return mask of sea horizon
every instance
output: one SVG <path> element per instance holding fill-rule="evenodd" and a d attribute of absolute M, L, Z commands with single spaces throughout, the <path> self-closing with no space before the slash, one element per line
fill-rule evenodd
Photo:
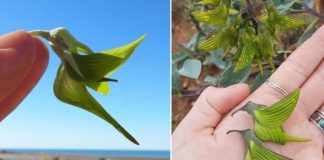
<path fill-rule="evenodd" d="M 15 149 L 1 148 L 0 151 L 19 153 L 43 153 L 50 154 L 71 155 L 89 156 L 104 157 L 124 157 L 143 158 L 169 158 L 170 156 L 170 151 L 168 150 L 138 150 L 118 149 Z"/>

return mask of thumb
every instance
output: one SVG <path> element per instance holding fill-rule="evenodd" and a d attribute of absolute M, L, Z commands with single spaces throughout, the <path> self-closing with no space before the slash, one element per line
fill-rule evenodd
<path fill-rule="evenodd" d="M 201 131 L 205 129 L 210 129 L 211 134 L 214 129 L 219 123 L 224 115 L 231 111 L 237 105 L 246 98 L 249 94 L 249 88 L 247 84 L 237 84 L 226 88 L 208 87 L 200 96 L 196 102 L 191 110 L 180 124 L 178 128 L 182 128 L 186 132 L 190 132 Z"/>

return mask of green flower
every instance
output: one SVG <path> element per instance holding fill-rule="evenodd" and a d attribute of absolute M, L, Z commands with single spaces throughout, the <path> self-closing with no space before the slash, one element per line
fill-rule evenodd
<path fill-rule="evenodd" d="M 261 142 L 253 132 L 249 129 L 246 130 L 232 130 L 227 132 L 227 134 L 231 133 L 232 132 L 239 132 L 243 137 L 246 143 L 247 147 L 247 152 L 245 158 L 245 160 L 292 160 L 289 158 L 274 152 L 264 147 Z"/>
<path fill-rule="evenodd" d="M 94 114 L 106 121 L 114 127 L 129 140 L 136 144 L 139 144 L 134 137 L 127 132 L 92 96 L 88 91 L 87 88 L 88 87 L 102 94 L 108 94 L 109 92 L 108 82 L 111 81 L 115 82 L 118 81 L 107 77 L 120 67 L 123 63 L 124 64 L 134 51 L 136 47 L 140 44 L 145 37 L 145 35 L 133 42 L 117 48 L 103 51 L 95 54 L 89 47 L 75 39 L 69 31 L 61 27 L 50 31 L 31 31 L 30 34 L 36 36 L 40 36 L 46 39 L 50 44 L 55 53 L 57 54 L 61 61 L 54 84 L 54 92 L 56 97 L 63 102 L 67 103 L 85 110 Z"/>
<path fill-rule="evenodd" d="M 305 142 L 310 141 L 310 139 L 294 137 L 286 134 L 282 126 L 284 122 L 288 119 L 295 108 L 300 92 L 299 88 L 292 93 L 276 103 L 270 106 L 268 106 L 252 103 L 254 102 L 249 102 L 244 106 L 236 111 L 232 113 L 232 116 L 239 111 L 245 111 L 253 116 L 255 122 L 254 125 L 254 131 L 256 136 L 263 141 L 268 141 L 280 144 L 284 144 L 290 141 L 301 142 Z"/>

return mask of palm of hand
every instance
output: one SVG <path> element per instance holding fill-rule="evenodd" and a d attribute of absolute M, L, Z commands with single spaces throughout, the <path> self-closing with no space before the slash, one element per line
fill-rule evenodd
<path fill-rule="evenodd" d="M 284 97 L 277 91 L 263 83 L 260 88 L 248 97 L 248 87 L 243 85 L 224 89 L 209 88 L 200 96 L 195 105 L 188 115 L 179 126 L 173 134 L 173 159 L 177 160 L 182 159 L 192 159 L 213 160 L 217 159 L 236 160 L 240 160 L 244 159 L 246 151 L 246 144 L 238 133 L 225 134 L 228 130 L 242 130 L 253 127 L 253 121 L 252 116 L 242 112 L 237 113 L 234 117 L 229 116 L 229 112 L 236 110 L 249 101 L 260 104 L 271 105 Z M 277 153 L 284 155 L 295 160 L 324 160 L 324 135 L 309 119 L 312 113 L 321 108 L 324 110 L 324 96 L 324 64 L 323 60 L 324 54 L 324 28 L 322 26 L 312 38 L 307 41 L 289 57 L 271 77 L 270 79 L 290 93 L 297 88 L 301 88 L 302 90 L 297 106 L 289 119 L 285 122 L 283 127 L 288 134 L 299 137 L 308 138 L 313 141 L 300 143 L 296 142 L 288 142 L 284 145 L 280 145 L 272 143 L 263 143 L 266 147 Z M 232 106 L 237 106 L 234 110 Z"/>

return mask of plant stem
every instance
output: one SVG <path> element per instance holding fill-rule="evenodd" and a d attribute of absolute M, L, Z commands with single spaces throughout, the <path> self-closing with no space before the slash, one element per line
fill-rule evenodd
<path fill-rule="evenodd" d="M 257 35 L 258 33 L 258 25 L 255 14 L 254 13 L 254 8 L 250 0 L 246 0 L 247 10 L 248 16 L 249 14 L 249 19 L 252 23 L 256 32 Z"/>
<path fill-rule="evenodd" d="M 307 12 L 318 18 L 319 20 L 324 21 L 324 15 L 321 14 L 312 9 L 313 8 L 308 7 L 308 5 L 303 1 L 305 0 L 300 0 L 300 4 L 302 5 L 306 12 Z"/>

